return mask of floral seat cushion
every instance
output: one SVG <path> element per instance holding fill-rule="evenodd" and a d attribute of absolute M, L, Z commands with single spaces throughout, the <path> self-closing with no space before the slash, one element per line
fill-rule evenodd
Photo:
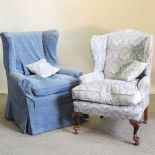
<path fill-rule="evenodd" d="M 119 105 L 131 105 L 139 103 L 141 100 L 141 95 L 138 89 L 137 88 L 137 82 L 139 82 L 135 80 L 131 82 L 116 80 L 115 80 L 106 79 L 101 82 L 96 82 L 89 84 L 91 83 L 82 84 L 74 88 L 73 87 L 72 94 L 73 98 L 78 100 L 89 101 L 98 103 L 102 104 Z"/>

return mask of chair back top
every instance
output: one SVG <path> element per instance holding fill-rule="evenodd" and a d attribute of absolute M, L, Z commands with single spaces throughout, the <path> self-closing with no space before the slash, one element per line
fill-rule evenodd
<path fill-rule="evenodd" d="M 103 71 L 105 76 L 105 78 L 114 79 L 115 79 L 120 71 L 121 68 L 126 64 L 135 60 L 136 60 L 148 63 L 148 66 L 146 70 L 146 74 L 151 71 L 150 70 L 151 60 L 152 56 L 153 44 L 152 45 L 153 36 L 149 34 L 141 32 L 131 29 L 126 29 L 128 30 L 123 30 L 111 33 L 108 33 L 104 35 L 93 36 L 93 37 L 91 41 L 92 51 L 95 63 L 95 66 L 94 70 L 97 71 Z"/>
<path fill-rule="evenodd" d="M 26 65 L 34 62 L 43 58 L 46 58 L 48 62 L 52 64 L 53 65 L 57 65 L 56 47 L 58 38 L 58 32 L 54 30 L 53 30 L 48 31 L 41 32 L 41 31 L 21 32 L 6 32 L 1 34 L 2 41 L 3 45 L 4 57 L 4 65 L 6 69 L 7 72 L 10 72 L 12 70 L 17 70 L 22 73 L 26 75 L 30 74 L 30 73 L 25 66 Z"/>

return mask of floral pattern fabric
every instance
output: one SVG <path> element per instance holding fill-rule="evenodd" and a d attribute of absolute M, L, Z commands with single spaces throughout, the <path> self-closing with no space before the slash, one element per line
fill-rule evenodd
<path fill-rule="evenodd" d="M 117 79 L 127 81 L 131 81 L 137 78 L 145 69 L 147 65 L 146 63 L 138 61 L 134 61 L 130 63 L 124 66 L 123 65 L 123 69 L 122 67 L 121 70 L 117 77 Z"/>
<path fill-rule="evenodd" d="M 88 114 L 93 114 L 101 116 L 109 117 L 126 119 L 133 120 L 140 120 L 146 107 L 147 107 L 149 103 L 149 99 L 150 79 L 152 58 L 153 46 L 153 37 L 152 35 L 141 32 L 131 29 L 124 30 L 99 36 L 94 36 L 92 39 L 91 44 L 95 67 L 94 66 L 94 71 L 99 71 L 104 73 L 104 78 L 112 81 L 116 81 L 115 80 L 120 72 L 121 68 L 125 65 L 132 62 L 137 61 L 143 62 L 147 64 L 143 74 L 138 77 L 135 90 L 132 90 L 132 87 L 125 87 L 125 85 L 120 85 L 114 89 L 111 89 L 108 85 L 106 88 L 105 83 L 100 82 L 97 86 L 92 87 L 96 84 L 88 84 L 89 89 L 96 89 L 100 88 L 101 93 L 95 93 L 98 95 L 98 99 L 100 98 L 104 100 L 104 95 L 112 101 L 113 100 L 118 99 L 119 93 L 125 92 L 127 94 L 131 95 L 130 90 L 135 93 L 140 91 L 141 99 L 137 104 L 126 105 L 117 105 L 103 104 L 96 102 L 96 98 L 94 99 L 95 95 L 88 90 L 87 94 L 91 95 L 83 95 L 83 90 L 76 93 L 76 87 L 72 90 L 74 100 L 74 109 L 76 112 L 80 112 Z M 118 93 L 118 97 L 111 98 L 111 96 L 108 96 L 110 90 Z M 118 100 L 123 104 L 123 99 Z M 85 89 L 84 84 L 81 89 Z"/>
<path fill-rule="evenodd" d="M 43 59 L 39 60 L 30 64 L 26 65 L 27 68 L 33 73 L 39 76 L 47 78 L 48 77 L 57 73 L 60 69 L 54 66 L 53 66 L 49 63 L 48 63 L 46 59 Z"/>
<path fill-rule="evenodd" d="M 137 83 L 136 81 L 130 82 L 115 80 L 106 79 L 103 81 L 90 83 L 82 84 L 72 89 L 72 93 L 73 99 L 83 100 L 87 101 L 96 102 L 101 104 L 120 105 L 126 105 L 137 104 L 139 103 L 141 99 L 141 95 L 140 93 L 137 89 Z"/>
<path fill-rule="evenodd" d="M 120 31 L 108 34 L 107 49 L 106 53 L 106 57 L 104 67 L 104 72 L 105 78 L 116 79 L 117 76 L 120 72 L 122 67 L 128 63 L 132 62 L 136 60 L 138 61 L 145 62 L 145 58 L 144 49 L 146 40 L 148 36 L 149 35 L 138 31 L 130 30 L 122 30 L 124 31 Z"/>
<path fill-rule="evenodd" d="M 96 115 L 100 116 L 123 119 L 136 120 L 140 120 L 144 111 L 144 110 L 147 106 L 149 102 L 148 98 L 145 98 L 142 102 L 136 105 L 126 106 L 115 106 L 103 104 L 93 103 L 86 101 L 77 101 L 79 100 L 74 101 L 74 111 L 88 114 L 92 115 Z"/>
<path fill-rule="evenodd" d="M 95 65 L 94 70 L 96 72 L 102 72 L 104 68 L 105 58 L 106 52 L 107 40 L 107 36 L 105 35 L 101 36 L 93 36 L 91 40 L 91 47 L 94 60 Z"/>
<path fill-rule="evenodd" d="M 104 76 L 103 72 L 94 72 L 90 73 L 80 76 L 79 80 L 80 82 L 80 84 L 84 84 L 92 82 L 100 82 L 104 81 Z"/>

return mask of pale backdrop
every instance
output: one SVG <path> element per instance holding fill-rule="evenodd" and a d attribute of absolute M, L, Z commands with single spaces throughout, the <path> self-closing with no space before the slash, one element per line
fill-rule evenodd
<path fill-rule="evenodd" d="M 61 65 L 74 67 L 83 70 L 85 73 L 93 71 L 93 65 L 92 56 L 90 50 L 90 39 L 93 34 L 102 34 L 106 32 L 110 32 L 126 28 L 132 28 L 146 32 L 153 33 L 155 36 L 155 0 L 0 0 L 0 32 L 7 31 L 20 31 L 39 30 L 58 29 L 60 32 L 60 37 L 58 45 L 58 54 L 59 60 Z M 2 63 L 3 59 L 2 48 L 1 41 L 0 44 L 0 93 L 3 92 L 3 93 L 7 92 L 6 78 L 4 68 Z M 152 70 L 152 80 L 151 93 L 155 93 L 155 62 L 154 61 Z M 155 59 L 155 53 L 154 55 L 153 62 Z"/>

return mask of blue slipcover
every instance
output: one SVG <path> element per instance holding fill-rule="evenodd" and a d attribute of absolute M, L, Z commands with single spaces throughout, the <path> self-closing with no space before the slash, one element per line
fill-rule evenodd
<path fill-rule="evenodd" d="M 29 76 L 29 81 L 31 84 L 32 88 L 32 92 L 37 96 L 43 96 L 52 94 L 57 93 L 63 92 L 64 91 L 68 91 L 72 89 L 70 88 L 72 88 L 78 84 L 78 80 L 75 78 L 67 75 L 59 74 L 55 74 L 55 75 L 48 77 L 50 78 L 45 78 L 35 75 L 33 75 Z"/>
<path fill-rule="evenodd" d="M 7 119 L 14 120 L 18 126 L 22 133 L 37 134 L 50 130 L 67 126 L 73 124 L 73 121 L 71 117 L 71 114 L 73 110 L 73 105 L 72 101 L 71 90 L 74 86 L 78 85 L 78 77 L 82 75 L 82 72 L 71 68 L 60 67 L 57 60 L 56 49 L 58 38 L 58 32 L 55 30 L 49 30 L 51 31 L 37 32 L 10 32 L 2 33 L 1 36 L 3 45 L 4 57 L 4 64 L 6 71 L 8 86 L 8 96 L 5 116 Z M 60 68 L 60 71 L 56 74 L 48 78 L 43 78 L 33 74 L 24 66 L 38 60 L 43 59 L 41 58 L 46 58 L 49 63 Z"/>

